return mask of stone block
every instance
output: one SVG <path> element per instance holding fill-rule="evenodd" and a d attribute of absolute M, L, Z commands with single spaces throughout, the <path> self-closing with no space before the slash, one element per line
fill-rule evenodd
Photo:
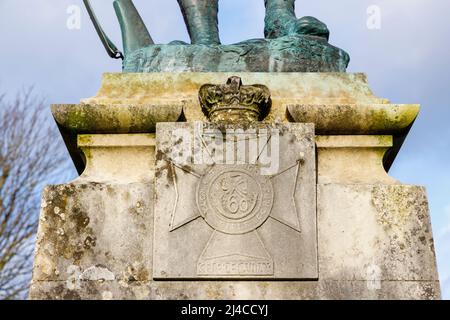
<path fill-rule="evenodd" d="M 393 136 L 352 135 L 344 136 L 316 136 L 318 177 L 318 184 L 384 184 L 388 185 L 400 183 L 388 175 L 384 167 L 383 160 L 387 151 L 393 146 Z"/>
<path fill-rule="evenodd" d="M 138 280 L 143 281 L 151 279 L 152 240 L 149 236 L 153 229 L 153 185 L 149 183 L 103 184 L 88 182 L 77 182 L 71 184 L 47 187 L 43 194 L 41 215 L 37 240 L 33 276 L 33 282 L 50 281 L 63 281 L 69 289 L 76 290 L 78 281 L 123 281 Z"/>
<path fill-rule="evenodd" d="M 253 125 L 245 130 L 229 131 L 239 128 L 230 126 L 225 129 L 218 125 L 196 123 L 192 124 L 159 124 L 157 132 L 156 197 L 155 210 L 154 279 L 253 279 L 314 279 L 318 278 L 317 261 L 315 151 L 313 126 L 307 124 Z M 187 156 L 187 152 L 194 156 Z"/>
<path fill-rule="evenodd" d="M 438 281 L 432 233 L 425 188 L 405 185 L 346 185 L 330 184 L 318 186 L 319 259 L 320 269 L 320 279 L 325 280 L 358 280 L 419 281 Z"/>

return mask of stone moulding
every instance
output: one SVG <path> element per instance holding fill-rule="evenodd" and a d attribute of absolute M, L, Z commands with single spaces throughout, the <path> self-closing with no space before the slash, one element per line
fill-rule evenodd
<path fill-rule="evenodd" d="M 150 183 L 154 177 L 155 151 L 155 134 L 116 134 L 112 135 L 104 134 L 97 134 L 91 135 L 88 134 L 84 135 L 78 135 L 77 145 L 83 154 L 86 166 L 83 172 L 77 180 L 78 182 L 113 183 Z"/>
<path fill-rule="evenodd" d="M 319 175 L 318 184 L 376 184 L 393 185 L 401 183 L 388 175 L 383 165 L 383 160 L 387 151 L 393 147 L 393 137 L 389 135 L 333 135 L 329 136 L 322 135 L 316 136 L 317 158 L 317 162 Z"/>
<path fill-rule="evenodd" d="M 51 110 L 57 124 L 71 132 L 80 133 L 140 133 L 155 132 L 157 122 L 177 122 L 181 115 L 183 107 L 183 103 L 179 101 L 166 101 L 156 104 L 134 105 L 128 104 L 124 105 L 74 104 L 52 105 Z"/>
<path fill-rule="evenodd" d="M 101 86 L 96 96 L 82 100 L 79 105 L 56 105 L 52 107 L 53 114 L 59 126 L 70 153 L 79 173 L 83 171 L 85 164 L 76 145 L 76 133 L 139 133 L 154 132 L 156 122 L 195 121 L 208 121 L 202 110 L 198 98 L 200 88 L 207 83 L 225 83 L 228 78 L 235 76 L 240 77 L 244 83 L 258 83 L 269 88 L 271 96 L 271 108 L 265 122 L 294 122 L 315 123 L 317 135 L 339 134 L 376 135 L 393 135 L 393 146 L 384 156 L 384 168 L 389 170 L 420 110 L 420 106 L 416 104 L 405 105 L 389 103 L 387 99 L 376 97 L 371 90 L 365 74 L 331 73 L 211 73 L 153 73 L 149 74 L 131 73 L 108 73 L 104 74 Z"/>
<path fill-rule="evenodd" d="M 393 136 L 394 141 L 386 153 L 383 161 L 385 170 L 389 171 L 404 141 L 419 113 L 420 109 L 420 105 L 379 104 L 343 104 L 339 105 L 301 104 L 293 104 L 287 106 L 287 111 L 292 120 L 296 122 L 310 122 L 316 124 L 316 133 L 323 135 L 337 135 L 350 134 L 355 135 L 366 134 L 379 134 L 384 135 L 388 134 Z"/>
<path fill-rule="evenodd" d="M 155 132 L 157 123 L 166 121 L 175 122 L 179 120 L 183 112 L 183 103 L 179 101 L 164 101 L 157 104 L 147 104 L 141 105 L 125 104 L 123 105 L 111 104 L 104 105 L 100 104 L 56 104 L 51 106 L 52 113 L 79 174 L 82 173 L 86 165 L 84 156 L 79 150 L 79 146 L 77 146 L 77 135 L 82 134 L 103 134 L 148 133 Z"/>
<path fill-rule="evenodd" d="M 378 104 L 343 104 L 339 105 L 299 104 L 294 105 L 287 105 L 287 110 L 292 120 L 296 122 L 315 123 L 317 132 L 321 134 L 386 134 L 390 133 L 394 134 L 397 132 L 406 130 L 415 120 L 420 110 L 420 105 Z"/>
<path fill-rule="evenodd" d="M 376 97 L 370 89 L 366 75 L 361 73 L 306 73 L 286 72 L 282 73 L 246 72 L 225 72 L 221 73 L 201 72 L 184 73 L 180 72 L 165 72 L 148 74 L 134 73 L 105 73 L 97 94 L 93 97 L 81 100 L 82 104 L 100 105 L 121 104 L 143 105 L 155 103 L 166 100 L 193 101 L 198 104 L 198 92 L 201 86 L 208 83 L 225 83 L 227 79 L 233 76 L 239 76 L 245 84 L 258 83 L 265 85 L 270 89 L 273 100 L 285 102 L 294 101 L 305 104 L 347 104 L 364 103 L 385 104 L 390 102 L 386 99 Z"/>

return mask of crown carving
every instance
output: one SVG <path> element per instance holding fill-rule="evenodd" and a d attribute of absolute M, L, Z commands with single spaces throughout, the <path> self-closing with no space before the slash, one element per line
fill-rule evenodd
<path fill-rule="evenodd" d="M 225 85 L 220 85 L 206 84 L 201 87 L 199 93 L 200 104 L 204 113 L 211 122 L 223 122 L 227 123 L 244 122 L 253 122 L 262 121 L 269 114 L 271 102 L 270 92 L 267 86 L 257 84 L 253 85 L 243 85 L 241 78 L 234 75 L 228 79 Z"/>

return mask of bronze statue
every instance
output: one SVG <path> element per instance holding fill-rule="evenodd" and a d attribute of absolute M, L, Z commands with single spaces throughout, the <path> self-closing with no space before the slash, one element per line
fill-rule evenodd
<path fill-rule="evenodd" d="M 264 34 L 266 39 L 249 40 L 233 45 L 221 45 L 219 34 L 218 20 L 219 0 L 178 0 L 191 40 L 190 46 L 182 41 L 174 41 L 166 45 L 158 45 L 154 43 L 132 0 L 114 0 L 114 6 L 121 27 L 124 46 L 123 55 L 105 34 L 96 18 L 91 6 L 89 0 L 83 0 L 87 8 L 96 29 L 106 49 L 111 57 L 124 59 L 124 71 L 137 72 L 170 71 L 345 71 L 349 58 L 347 54 L 339 49 L 328 45 L 329 31 L 326 25 L 313 17 L 305 17 L 298 19 L 295 14 L 295 0 L 264 0 L 266 10 Z M 250 56 L 245 57 L 249 62 L 242 66 L 236 66 L 235 62 L 240 60 L 241 52 L 251 52 Z M 299 62 L 309 61 L 309 59 L 317 59 L 320 55 L 319 60 L 311 64 L 300 65 Z M 207 58 L 201 61 L 202 65 L 195 65 L 195 57 Z M 179 65 L 173 66 L 173 58 L 180 59 Z M 229 61 L 223 61 L 224 54 Z"/>
<path fill-rule="evenodd" d="M 295 13 L 295 0 L 264 0 L 266 9 L 265 26 L 265 37 L 268 39 L 278 38 L 292 34 L 305 34 L 321 36 L 328 39 L 329 32 L 325 24 L 312 17 L 305 17 L 297 20 Z M 219 0 L 178 0 L 181 9 L 190 35 L 192 44 L 220 44 L 218 24 L 218 10 Z"/>

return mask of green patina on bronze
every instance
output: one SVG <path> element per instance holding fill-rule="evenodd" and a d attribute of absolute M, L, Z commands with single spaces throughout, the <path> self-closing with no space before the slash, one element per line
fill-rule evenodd
<path fill-rule="evenodd" d="M 295 0 L 265 0 L 266 12 L 264 33 L 266 38 L 272 39 L 295 34 L 312 35 L 324 38 L 327 40 L 329 39 L 329 31 L 326 25 L 314 17 L 305 17 L 297 19 L 295 12 Z"/>
<path fill-rule="evenodd" d="M 266 39 L 253 39 L 230 45 L 222 45 L 220 41 L 218 21 L 219 0 L 178 0 L 191 40 L 191 44 L 180 41 L 173 41 L 167 45 L 154 43 L 138 11 L 131 0 L 114 0 L 114 7 L 121 27 L 124 46 L 123 55 L 119 52 L 103 31 L 98 22 L 88 0 L 84 0 L 97 31 L 110 56 L 124 59 L 123 68 L 124 72 L 345 72 L 350 59 L 346 52 L 329 44 L 329 30 L 325 24 L 313 17 L 305 17 L 298 19 L 295 14 L 295 0 L 265 0 L 266 13 L 264 34 Z"/>
<path fill-rule="evenodd" d="M 220 44 L 219 30 L 218 25 L 218 0 L 178 0 L 191 40 L 192 44 L 216 45 Z"/>

